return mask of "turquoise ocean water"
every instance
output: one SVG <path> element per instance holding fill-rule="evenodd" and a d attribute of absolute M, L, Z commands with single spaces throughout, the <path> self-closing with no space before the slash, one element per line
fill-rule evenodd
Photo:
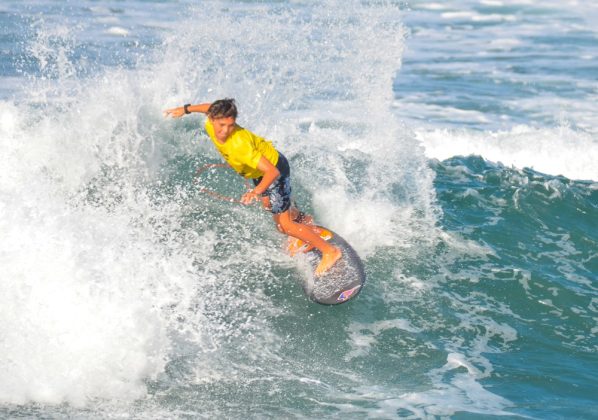
<path fill-rule="evenodd" d="M 3 1 L 0 9 L 0 418 L 526 418 L 541 419 L 596 418 L 598 352 L 598 4 L 570 0 L 328 1 Z M 258 208 L 218 201 L 198 191 L 197 183 L 231 197 L 243 194 L 243 182 L 229 170 L 215 169 L 194 180 L 195 169 L 220 160 L 202 132 L 200 115 L 166 121 L 162 109 L 229 96 L 237 98 L 241 124 L 271 140 L 290 159 L 296 202 L 351 242 L 364 260 L 369 284 L 355 301 L 334 308 L 308 302 L 300 285 L 310 277 L 305 261 L 288 257 L 269 215 Z"/>

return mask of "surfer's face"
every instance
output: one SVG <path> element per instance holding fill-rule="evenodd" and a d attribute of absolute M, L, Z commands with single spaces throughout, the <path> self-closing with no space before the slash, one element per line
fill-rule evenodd
<path fill-rule="evenodd" d="M 211 121 L 214 128 L 214 132 L 217 139 L 221 142 L 225 142 L 227 138 L 231 135 L 235 127 L 236 123 L 235 118 L 231 117 L 222 117 L 220 118 L 210 118 L 210 122 Z"/>

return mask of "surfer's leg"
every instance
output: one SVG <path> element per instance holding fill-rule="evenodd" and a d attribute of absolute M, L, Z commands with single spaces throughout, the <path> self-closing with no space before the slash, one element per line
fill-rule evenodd
<path fill-rule="evenodd" d="M 314 221 L 312 216 L 300 210 L 299 210 L 294 201 L 293 201 L 291 206 L 289 210 L 291 211 L 290 216 L 292 221 L 306 225 L 314 225 Z"/>
<path fill-rule="evenodd" d="M 287 159 L 279 152 L 279 158 L 276 166 L 280 173 L 279 177 L 270 185 L 264 195 L 268 197 L 269 209 L 272 213 L 278 230 L 288 235 L 299 239 L 306 243 L 319 249 L 322 254 L 322 259 L 314 274 L 319 275 L 323 273 L 333 266 L 336 261 L 342 256 L 342 251 L 338 248 L 330 244 L 320 237 L 319 232 L 316 231 L 315 226 L 296 222 L 292 219 L 299 216 L 299 212 L 292 212 L 291 198 L 290 171 Z M 259 182 L 259 180 L 254 180 L 254 183 Z M 306 218 L 304 222 L 308 222 Z"/>
<path fill-rule="evenodd" d="M 289 209 L 290 213 L 290 217 L 293 222 L 299 223 L 309 227 L 318 235 L 320 235 L 321 231 L 319 227 L 315 225 L 314 220 L 312 216 L 300 210 L 296 205 L 293 200 L 291 206 Z M 308 244 L 296 238 L 289 236 L 288 247 L 288 251 L 291 256 L 295 255 L 298 252 L 307 252 L 313 249 L 313 245 Z"/>
<path fill-rule="evenodd" d="M 288 235 L 299 239 L 317 248 L 322 254 L 322 258 L 318 266 L 315 271 L 315 275 L 321 275 L 332 267 L 342 256 L 342 251 L 338 248 L 330 244 L 313 231 L 311 227 L 293 221 L 291 217 L 291 210 L 286 210 L 285 212 L 273 215 L 275 221 L 280 230 Z"/>

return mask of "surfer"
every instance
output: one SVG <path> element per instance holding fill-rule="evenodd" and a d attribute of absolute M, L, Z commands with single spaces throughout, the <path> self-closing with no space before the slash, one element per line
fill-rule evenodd
<path fill-rule="evenodd" d="M 342 256 L 342 251 L 324 240 L 309 224 L 309 217 L 301 217 L 300 213 L 291 203 L 290 168 L 286 157 L 275 148 L 272 143 L 235 123 L 238 113 L 234 99 L 226 98 L 211 103 L 191 104 L 165 110 L 164 115 L 176 118 L 195 112 L 206 114 L 205 130 L 216 148 L 231 167 L 242 176 L 252 179 L 255 188 L 242 196 L 241 202 L 246 205 L 261 199 L 263 206 L 273 214 L 273 218 L 279 231 L 304 242 L 320 250 L 322 258 L 315 270 L 315 276 L 321 275 L 331 268 Z"/>

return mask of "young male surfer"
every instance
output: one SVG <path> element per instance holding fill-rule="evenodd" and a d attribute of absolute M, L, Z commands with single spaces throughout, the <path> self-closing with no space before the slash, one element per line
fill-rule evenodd
<path fill-rule="evenodd" d="M 321 275 L 331 268 L 342 256 L 341 250 L 327 242 L 310 226 L 296 221 L 300 213 L 291 204 L 290 170 L 288 162 L 284 155 L 275 149 L 272 143 L 235 123 L 238 113 L 234 99 L 222 99 L 211 103 L 189 104 L 164 111 L 165 115 L 177 118 L 195 112 L 206 114 L 205 130 L 216 148 L 231 167 L 242 176 L 253 179 L 255 188 L 242 196 L 241 202 L 247 205 L 261 198 L 264 207 L 272 213 L 274 220 L 279 231 L 302 241 L 320 250 L 322 254 L 322 258 L 315 271 L 316 276 Z"/>

